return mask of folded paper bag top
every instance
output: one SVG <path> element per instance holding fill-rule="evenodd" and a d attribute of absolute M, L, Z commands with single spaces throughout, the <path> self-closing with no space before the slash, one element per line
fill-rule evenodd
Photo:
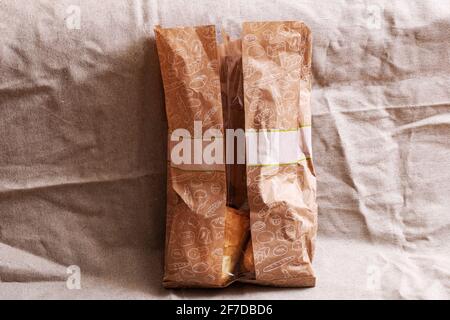
<path fill-rule="evenodd" d="M 303 22 L 288 21 L 284 22 L 249 22 L 243 24 L 242 38 L 232 41 L 225 34 L 223 43 L 217 44 L 215 26 L 207 26 L 176 28 L 155 28 L 156 38 L 164 87 L 166 111 L 169 125 L 169 147 L 167 197 L 167 220 L 164 286 L 169 287 L 224 287 L 236 280 L 266 285 L 299 287 L 315 285 L 315 277 L 311 266 L 317 225 L 316 181 L 311 152 L 311 114 L 310 105 L 311 83 L 311 32 Z M 244 163 L 238 163 L 237 158 L 244 159 Z"/>

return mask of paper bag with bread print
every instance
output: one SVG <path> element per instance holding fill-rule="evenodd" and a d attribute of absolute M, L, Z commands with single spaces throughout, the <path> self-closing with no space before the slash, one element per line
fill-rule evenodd
<path fill-rule="evenodd" d="M 242 42 L 244 85 L 244 96 L 247 142 L 247 174 L 251 227 L 251 242 L 247 247 L 243 263 L 246 269 L 254 267 L 255 281 L 259 283 L 280 286 L 315 286 L 315 278 L 311 264 L 317 225 L 316 182 L 311 155 L 311 116 L 310 103 L 311 81 L 311 32 L 302 22 L 253 22 L 243 24 Z"/>
<path fill-rule="evenodd" d="M 310 32 L 304 24 L 297 22 L 244 23 L 243 38 L 232 41 L 224 34 L 224 42 L 218 46 L 218 57 L 214 27 L 157 29 L 157 40 L 166 97 L 166 106 L 170 132 L 182 127 L 195 136 L 195 121 L 212 120 L 207 126 L 203 125 L 202 132 L 208 128 L 245 130 L 247 152 L 232 146 L 234 152 L 244 153 L 244 162 L 224 165 L 179 165 L 169 162 L 168 204 L 165 287 L 223 287 L 237 279 L 262 284 L 280 286 L 313 286 L 315 281 L 311 265 L 316 228 L 315 179 L 311 158 L 310 141 L 310 79 L 311 45 Z M 173 141 L 169 141 L 169 152 L 173 151 Z M 230 151 L 228 140 L 226 150 Z M 201 134 L 196 139 L 203 140 Z"/>
<path fill-rule="evenodd" d="M 182 141 L 192 146 L 199 142 L 202 149 L 210 142 L 205 136 L 206 132 L 213 130 L 223 133 L 223 123 L 218 54 L 216 42 L 216 34 L 214 26 L 166 29 L 156 28 L 156 39 L 165 93 L 166 112 L 169 126 L 169 144 L 166 241 L 164 286 L 169 287 L 224 287 L 234 279 L 234 271 L 241 253 L 248 230 L 248 217 L 243 217 L 235 210 L 226 207 L 226 180 L 224 163 L 205 164 L 202 158 L 198 162 L 197 155 L 191 147 L 191 154 L 182 156 L 194 160 L 176 164 L 171 157 L 177 144 Z"/>

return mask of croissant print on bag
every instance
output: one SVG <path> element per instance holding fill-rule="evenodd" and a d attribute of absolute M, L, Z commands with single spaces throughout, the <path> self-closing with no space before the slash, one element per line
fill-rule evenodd
<path fill-rule="evenodd" d="M 168 148 L 167 217 L 164 286 L 169 288 L 184 287 L 224 287 L 236 281 L 283 287 L 308 287 L 316 285 L 312 264 L 317 225 L 316 180 L 311 151 L 311 32 L 304 23 L 295 21 L 280 22 L 243 22 L 241 38 L 232 40 L 223 30 L 221 44 L 216 41 L 216 30 L 214 26 L 167 28 L 156 27 L 155 32 L 165 94 L 165 103 L 169 129 Z"/>

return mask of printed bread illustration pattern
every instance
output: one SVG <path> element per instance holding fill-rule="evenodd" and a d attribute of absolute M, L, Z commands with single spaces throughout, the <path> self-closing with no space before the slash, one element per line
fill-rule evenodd
<path fill-rule="evenodd" d="M 215 26 L 171 28 L 156 27 L 155 31 L 164 89 L 169 132 L 166 241 L 164 286 L 169 288 L 178 287 L 224 287 L 236 280 L 264 285 L 290 287 L 307 287 L 316 285 L 312 264 L 317 223 L 316 182 L 311 150 L 311 32 L 304 23 L 295 21 L 281 22 L 244 22 L 240 39 L 231 40 L 226 33 L 222 32 L 223 43 L 217 43 Z M 182 128 L 194 139 L 199 139 L 194 122 L 202 121 L 201 135 L 211 128 L 223 133 L 223 149 L 226 154 L 226 129 L 242 129 L 245 133 L 245 163 L 214 163 L 176 164 L 169 158 L 174 147 L 172 134 Z"/>

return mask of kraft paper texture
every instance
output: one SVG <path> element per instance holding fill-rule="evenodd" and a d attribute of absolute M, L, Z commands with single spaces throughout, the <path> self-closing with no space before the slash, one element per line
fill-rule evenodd
<path fill-rule="evenodd" d="M 168 206 L 166 236 L 164 286 L 169 287 L 222 287 L 242 278 L 237 269 L 237 259 L 253 256 L 254 265 L 250 269 L 251 276 L 244 276 L 248 282 L 277 286 L 294 287 L 315 286 L 315 277 L 311 267 L 317 226 L 316 180 L 311 157 L 299 159 L 287 165 L 281 162 L 281 153 L 270 162 L 255 166 L 247 161 L 245 189 L 249 210 L 241 212 L 242 219 L 231 219 L 224 207 L 226 198 L 233 205 L 234 194 L 228 195 L 227 191 L 234 191 L 237 181 L 233 177 L 240 168 L 237 163 L 228 165 L 224 174 L 224 165 L 193 164 L 190 158 L 174 167 L 174 153 L 178 145 L 172 145 L 174 132 L 181 129 L 195 135 L 195 121 L 202 121 L 202 130 L 217 128 L 223 137 L 225 123 L 227 128 L 240 127 L 237 120 L 244 118 L 241 126 L 269 137 L 288 130 L 297 130 L 311 124 L 310 96 L 311 88 L 311 32 L 301 21 L 248 23 L 243 24 L 242 40 L 230 41 L 226 33 L 224 43 L 217 48 L 215 26 L 200 26 L 176 28 L 156 28 L 156 40 L 163 81 L 169 130 Z M 280 139 L 261 151 L 258 145 L 256 153 L 275 150 L 281 143 L 290 149 L 301 149 L 300 141 L 296 144 Z M 244 244 L 248 232 L 230 232 L 226 229 L 245 230 L 244 224 L 248 226 L 248 215 L 250 219 L 250 241 L 244 254 Z M 191 138 L 185 138 L 190 147 L 194 148 Z M 233 106 L 235 98 L 245 103 Z M 224 139 L 221 139 L 220 151 L 225 149 Z M 225 247 L 236 252 L 225 254 Z M 233 152 L 246 153 L 244 148 Z M 203 136 L 197 136 L 196 140 L 204 140 Z M 243 245 L 229 246 L 229 242 Z M 236 239 L 224 237 L 228 234 Z"/>
<path fill-rule="evenodd" d="M 247 179 L 252 243 L 256 280 L 285 286 L 314 286 L 315 278 L 311 266 L 317 226 L 316 181 L 311 158 L 307 158 L 290 165 L 275 165 L 247 166 Z M 271 130 L 284 130 L 297 129 L 311 122 L 310 100 L 311 82 L 311 32 L 302 22 L 255 22 L 243 24 L 242 41 L 245 116 L 246 129 L 267 132 Z M 301 148 L 294 145 L 290 148 Z"/>

